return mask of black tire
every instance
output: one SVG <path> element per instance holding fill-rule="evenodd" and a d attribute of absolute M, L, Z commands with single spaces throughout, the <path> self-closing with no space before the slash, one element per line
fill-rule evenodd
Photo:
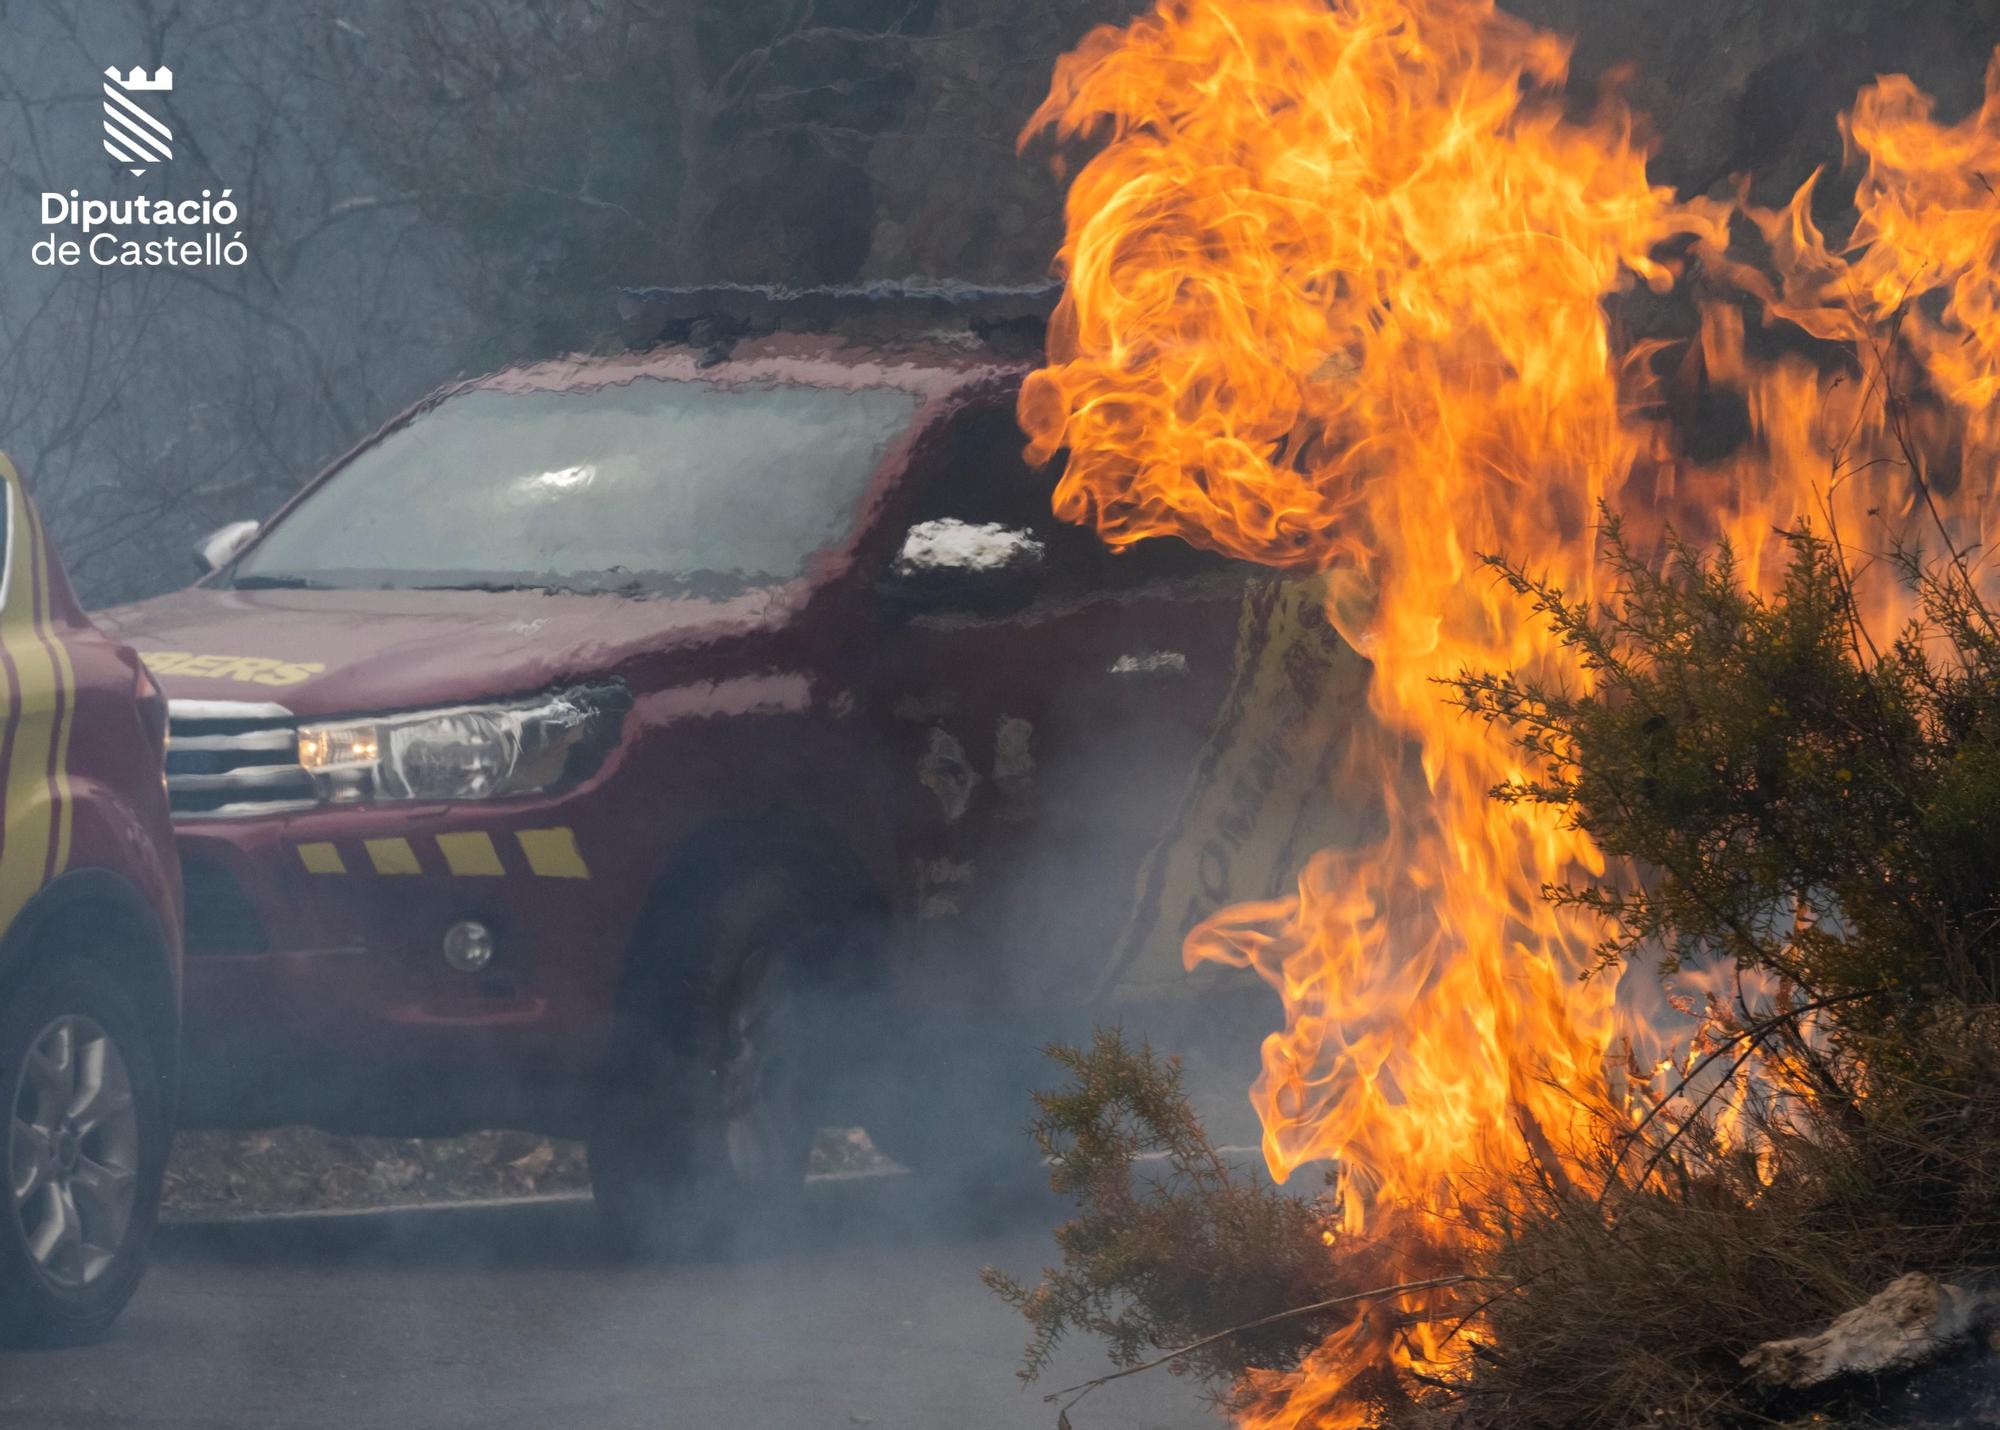
<path fill-rule="evenodd" d="M 92 1340 L 106 1331 L 139 1285 L 156 1220 L 171 1128 L 156 1055 L 132 999 L 110 972 L 85 958 L 44 961 L 4 997 L 0 1012 L 0 1138 L 7 1175 L 0 1200 L 0 1344 L 66 1344 Z M 59 1065 L 45 1055 L 67 1038 L 77 1092 L 65 1107 L 82 1109 L 82 1117 L 59 1112 L 60 1135 L 52 1141 L 38 1130 L 61 1100 L 53 1085 Z M 107 1207 L 114 1203 L 128 1207 L 121 1227 Z M 124 1073 L 122 1093 L 107 1070 L 119 1067 Z M 129 1095 L 130 1121 L 113 1106 Z M 75 1237 L 61 1233 L 77 1217 Z"/>
<path fill-rule="evenodd" d="M 844 903 L 815 896 L 804 878 L 772 867 L 730 877 L 708 896 L 656 918 L 621 999 L 611 1052 L 597 1082 L 588 1147 L 593 1196 L 614 1249 L 630 1256 L 728 1255 L 747 1231 L 768 1237 L 791 1224 L 802 1201 L 812 1142 L 823 1110 L 830 1007 L 854 962 L 857 921 Z"/>

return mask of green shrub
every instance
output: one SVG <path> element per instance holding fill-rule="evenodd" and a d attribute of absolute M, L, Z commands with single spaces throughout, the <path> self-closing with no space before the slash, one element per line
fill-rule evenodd
<path fill-rule="evenodd" d="M 1647 871 L 1644 881 L 1551 887 L 1549 898 L 1599 914 L 1611 930 L 1600 951 L 1607 964 L 1648 953 L 1670 967 L 1689 949 L 1777 975 L 1809 1001 L 1837 999 L 1841 1027 L 1885 1030 L 1937 1003 L 1991 1003 L 2000 978 L 2000 639 L 1993 616 L 1954 560 L 1927 563 L 1910 551 L 1898 561 L 1917 598 L 1917 615 L 1878 649 L 1857 606 L 1845 548 L 1808 528 L 1786 533 L 1790 562 L 1777 593 L 1766 600 L 1745 587 L 1727 543 L 1704 556 L 1668 533 L 1666 569 L 1658 571 L 1630 549 L 1617 519 L 1605 517 L 1605 566 L 1612 592 L 1600 607 L 1577 601 L 1498 557 L 1488 562 L 1545 619 L 1591 674 L 1590 690 L 1558 690 L 1512 674 L 1466 673 L 1452 687 L 1464 709 L 1503 728 L 1540 772 L 1494 791 L 1499 800 L 1548 805 L 1589 833 L 1600 848 Z"/>
<path fill-rule="evenodd" d="M 1100 1029 L 1091 1048 L 1051 1047 L 1048 1054 L 1071 1077 L 1067 1087 L 1037 1095 L 1033 1138 L 1051 1164 L 1054 1189 L 1077 1200 L 1079 1214 L 1054 1233 L 1064 1264 L 1030 1288 L 989 1267 L 982 1278 L 1028 1318 L 1032 1331 L 1023 1377 L 1038 1375 L 1066 1336 L 1079 1331 L 1105 1340 L 1115 1364 L 1130 1367 L 1154 1351 L 1182 1346 L 1216 1331 L 1339 1295 L 1342 1279 L 1323 1242 L 1330 1206 L 1278 1191 L 1257 1169 L 1229 1164 L 1210 1142 L 1184 1094 L 1179 1063 L 1127 1042 L 1116 1029 Z M 1338 1322 L 1330 1317 L 1293 1319 L 1220 1343 L 1175 1364 L 1226 1388 L 1251 1367 L 1290 1368 Z"/>

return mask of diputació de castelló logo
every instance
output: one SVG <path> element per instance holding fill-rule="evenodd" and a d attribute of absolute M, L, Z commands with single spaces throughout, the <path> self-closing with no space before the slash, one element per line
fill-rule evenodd
<path fill-rule="evenodd" d="M 162 65 L 149 77 L 143 68 L 134 66 L 126 76 L 113 66 L 104 70 L 104 148 L 115 160 L 127 165 L 134 176 L 143 175 L 147 166 L 172 159 L 172 132 L 165 118 L 137 99 L 137 95 L 172 91 L 174 78 L 172 70 Z"/>
<path fill-rule="evenodd" d="M 135 194 L 100 199 L 75 189 L 42 192 L 40 218 L 46 232 L 32 244 L 31 261 L 39 267 L 243 267 L 249 256 L 232 190 L 201 188 L 198 197 L 173 198 Z M 163 64 L 149 73 L 138 65 L 123 73 L 115 66 L 103 70 L 103 150 L 136 178 L 173 158 L 173 133 L 160 97 L 174 91 L 175 73 Z"/>

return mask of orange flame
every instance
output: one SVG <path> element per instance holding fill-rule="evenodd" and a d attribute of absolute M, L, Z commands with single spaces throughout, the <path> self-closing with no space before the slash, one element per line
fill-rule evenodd
<path fill-rule="evenodd" d="M 1227 910 L 1191 936 L 1186 956 L 1251 967 L 1283 997 L 1284 1028 L 1267 1038 L 1253 1096 L 1276 1177 L 1323 1158 L 1338 1162 L 1343 1232 L 1375 1241 L 1393 1219 L 1449 1211 L 1455 1176 L 1567 1156 L 1584 1106 L 1604 1106 L 1606 1059 L 1622 1029 L 1613 988 L 1581 977 L 1598 929 L 1543 902 L 1544 884 L 1605 867 L 1587 836 L 1487 792 L 1524 771 L 1506 744 L 1443 705 L 1436 682 L 1468 670 L 1510 669 L 1584 686 L 1590 676 L 1478 566 L 1479 555 L 1503 552 L 1577 596 L 1592 592 L 1598 501 L 1736 541 L 1753 580 L 1767 570 L 1771 531 L 1806 517 L 1855 526 L 1910 511 L 1915 484 L 1872 458 L 1900 450 L 1880 411 L 1882 365 L 1908 353 L 1939 396 L 1923 434 L 1991 462 L 2000 360 L 1999 205 L 1980 171 L 2000 177 L 2000 97 L 1955 128 L 1940 128 L 1908 79 L 1884 79 L 1863 93 L 1845 128 L 1852 152 L 1867 159 L 1852 250 L 1831 254 L 1809 216 L 1810 183 L 1785 212 L 1740 211 L 1767 239 L 1775 278 L 1728 256 L 1732 205 L 1680 199 L 1648 182 L 1632 115 L 1611 95 L 1586 119 L 1565 110 L 1568 44 L 1475 0 L 1161 0 L 1154 15 L 1093 33 L 1062 62 L 1029 130 L 1096 145 L 1068 193 L 1064 301 L 1019 409 L 1037 459 L 1068 451 L 1054 506 L 1118 546 L 1160 534 L 1277 566 L 1329 572 L 1334 622 L 1371 661 L 1374 729 L 1349 751 L 1342 789 L 1379 791 L 1388 833 L 1368 849 L 1321 852 L 1302 872 L 1294 898 Z M 1681 454 L 1651 375 L 1661 344 L 1619 348 L 1604 300 L 1640 283 L 1665 292 L 1685 276 L 1673 249 L 1700 256 L 1705 308 L 1681 370 L 1691 385 L 1741 390 L 1755 442 L 1706 469 Z M 1360 1424 L 1358 1378 L 1436 1351 L 1420 1299 L 1408 1299 L 1345 1330 L 1297 1373 L 1263 1382 L 1254 1421 L 1269 1426 Z M 1803 332 L 1852 345 L 1854 370 L 1746 358 L 1741 294 Z M 1901 597 L 1883 580 L 1870 611 L 1896 620 Z"/>

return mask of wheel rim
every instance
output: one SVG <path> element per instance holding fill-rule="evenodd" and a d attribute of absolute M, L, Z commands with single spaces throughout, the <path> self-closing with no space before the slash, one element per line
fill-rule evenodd
<path fill-rule="evenodd" d="M 722 1054 L 716 1073 L 726 1155 L 733 1178 L 746 1187 L 776 1189 L 804 1179 L 808 1135 L 794 1107 L 796 1089 L 790 1083 L 797 1050 L 790 1046 L 791 980 L 784 960 L 759 952 L 741 968 L 725 1022 Z"/>
<path fill-rule="evenodd" d="M 52 1284 L 71 1289 L 91 1284 L 111 1267 L 124 1245 L 133 1210 L 139 1151 L 138 1114 L 128 1067 L 114 1040 L 87 1016 L 72 1014 L 55 1018 L 34 1037 L 17 1073 L 8 1158 L 14 1216 L 32 1261 Z"/>

